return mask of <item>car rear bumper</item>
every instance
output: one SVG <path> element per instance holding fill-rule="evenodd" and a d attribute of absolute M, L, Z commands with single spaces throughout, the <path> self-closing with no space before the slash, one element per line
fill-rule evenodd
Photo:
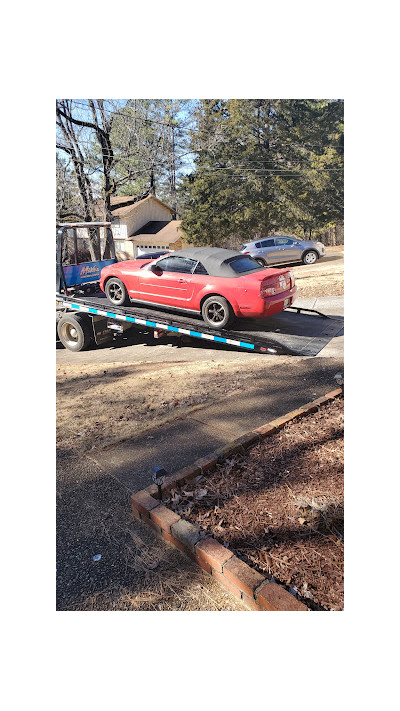
<path fill-rule="evenodd" d="M 271 316 L 282 311 L 294 302 L 297 291 L 297 287 L 295 285 L 289 290 L 287 290 L 276 295 L 267 297 L 259 300 L 249 308 L 240 308 L 240 311 L 236 315 L 240 317 L 250 317 L 259 318 Z"/>

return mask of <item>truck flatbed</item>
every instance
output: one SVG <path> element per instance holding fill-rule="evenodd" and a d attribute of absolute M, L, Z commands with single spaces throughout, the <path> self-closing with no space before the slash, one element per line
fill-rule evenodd
<path fill-rule="evenodd" d="M 342 319 L 325 315 L 311 309 L 303 309 L 295 305 L 276 315 L 265 319 L 238 319 L 235 325 L 235 329 L 221 330 L 212 329 L 206 326 L 202 319 L 158 307 L 154 309 L 146 305 L 134 304 L 128 307 L 113 307 L 102 292 L 97 292 L 92 295 L 78 296 L 67 296 L 60 293 L 56 294 L 57 306 L 68 312 L 78 312 L 109 319 L 117 323 L 132 324 L 142 329 L 167 332 L 198 338 L 248 351 L 280 355 L 285 354 L 291 355 L 314 356 L 336 335 L 340 332 L 343 326 Z"/>

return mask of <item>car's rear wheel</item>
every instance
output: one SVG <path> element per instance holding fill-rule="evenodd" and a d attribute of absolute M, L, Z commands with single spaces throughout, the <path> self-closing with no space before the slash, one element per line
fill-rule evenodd
<path fill-rule="evenodd" d="M 319 255 L 318 254 L 315 250 L 309 250 L 303 254 L 302 259 L 303 263 L 307 265 L 311 265 L 315 263 L 318 259 Z"/>
<path fill-rule="evenodd" d="M 264 259 L 260 258 L 255 258 L 255 260 L 260 266 L 265 267 L 267 266 L 267 264 Z"/>
<path fill-rule="evenodd" d="M 105 291 L 107 297 L 112 304 L 116 306 L 126 306 L 130 304 L 130 300 L 125 286 L 121 280 L 115 277 L 113 277 L 106 282 Z"/>
<path fill-rule="evenodd" d="M 202 306 L 202 317 L 206 324 L 212 328 L 221 329 L 228 327 L 233 323 L 234 317 L 234 313 L 232 308 L 228 301 L 224 297 L 218 296 L 211 296 L 205 300 Z"/>

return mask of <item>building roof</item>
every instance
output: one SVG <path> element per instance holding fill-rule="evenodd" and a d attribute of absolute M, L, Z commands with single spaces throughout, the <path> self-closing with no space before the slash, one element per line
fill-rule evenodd
<path fill-rule="evenodd" d="M 140 205 L 144 203 L 152 200 L 157 202 L 169 210 L 172 215 L 174 211 L 170 207 L 153 195 L 150 195 L 142 199 L 135 198 L 134 196 L 125 196 L 121 197 L 115 196 L 111 198 L 111 208 L 112 215 L 116 217 L 126 217 Z M 115 204 L 115 208 L 112 207 Z"/>
<path fill-rule="evenodd" d="M 150 241 L 152 241 L 158 245 L 167 245 L 175 243 L 178 239 L 182 238 L 182 233 L 180 229 L 181 220 L 172 220 L 168 222 L 153 221 L 149 222 L 128 238 L 131 241 L 140 244 L 146 244 Z M 153 235 L 153 239 L 149 238 Z"/>
<path fill-rule="evenodd" d="M 130 235 L 131 238 L 137 235 L 153 234 L 157 233 L 170 223 L 169 219 L 165 221 L 150 221 L 140 228 L 135 232 Z"/>

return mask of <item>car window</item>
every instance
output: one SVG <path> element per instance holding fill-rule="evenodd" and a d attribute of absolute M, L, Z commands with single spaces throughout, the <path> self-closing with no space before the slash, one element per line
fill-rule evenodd
<path fill-rule="evenodd" d="M 175 257 L 171 256 L 164 259 L 159 260 L 157 263 L 161 270 L 167 272 L 192 273 L 196 265 L 196 260 L 189 259 L 184 257 Z"/>
<path fill-rule="evenodd" d="M 264 268 L 260 266 L 257 261 L 251 258 L 252 257 L 242 256 L 244 257 L 234 258 L 229 263 L 230 266 L 234 271 L 239 273 L 251 271 L 256 269 L 260 269 Z"/>
<path fill-rule="evenodd" d="M 261 249 L 262 243 L 260 242 L 256 242 L 255 245 L 255 247 L 259 249 L 260 247 Z"/>
<path fill-rule="evenodd" d="M 275 239 L 266 239 L 268 240 L 264 240 L 261 242 L 261 246 L 264 248 L 269 247 L 273 247 L 275 243 L 274 240 Z"/>
<path fill-rule="evenodd" d="M 199 262 L 198 262 L 193 272 L 195 274 L 200 274 L 207 275 L 208 273 L 203 264 Z"/>
<path fill-rule="evenodd" d="M 276 238 L 276 240 L 275 240 L 277 245 L 289 245 L 293 244 L 293 240 L 292 240 L 288 238 Z"/>

